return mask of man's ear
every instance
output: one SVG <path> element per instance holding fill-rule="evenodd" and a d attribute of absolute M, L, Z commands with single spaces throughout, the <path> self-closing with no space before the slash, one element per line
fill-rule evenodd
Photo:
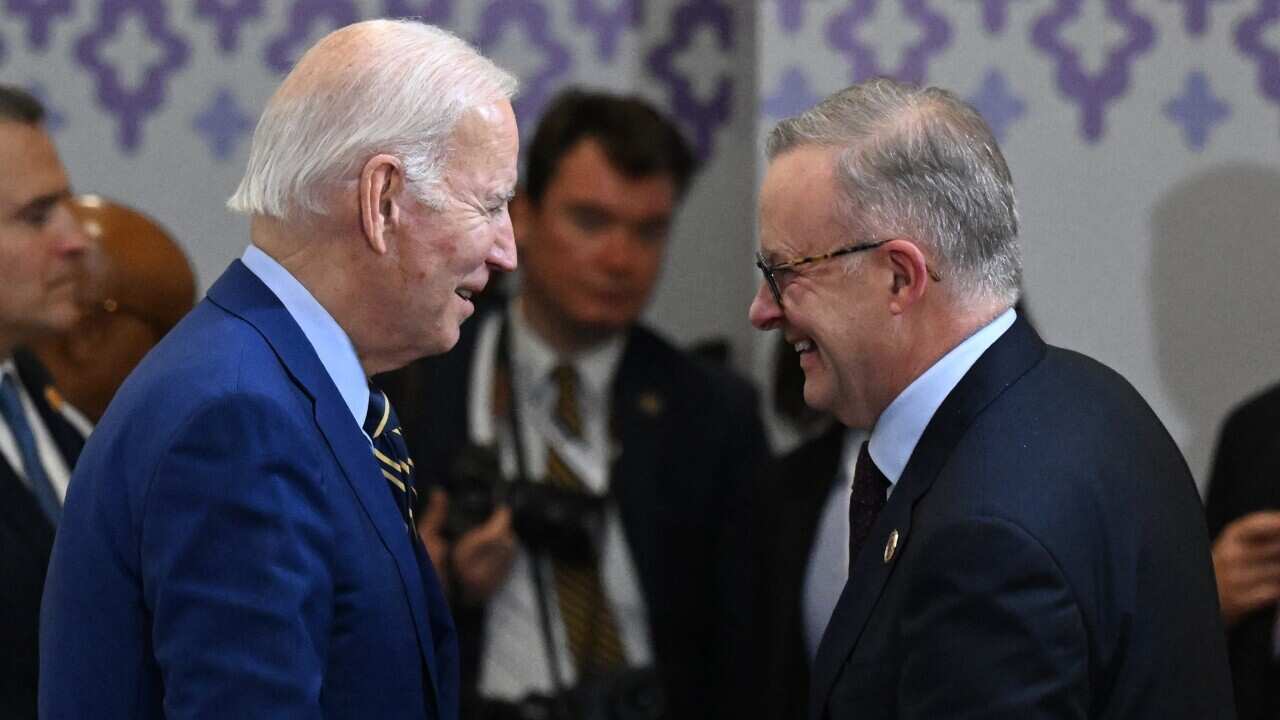
<path fill-rule="evenodd" d="M 403 166 L 398 158 L 388 154 L 379 154 L 369 159 L 361 169 L 358 188 L 359 210 L 361 228 L 371 248 L 378 254 L 385 254 L 387 250 L 387 235 L 392 234 L 397 230 L 400 222 L 401 205 L 405 197 L 405 187 Z"/>
<path fill-rule="evenodd" d="M 522 246 L 532 231 L 538 209 L 523 188 L 519 188 L 509 204 L 508 211 L 511 219 L 513 233 L 517 248 Z"/>
<path fill-rule="evenodd" d="M 891 240 L 881 249 L 888 260 L 892 273 L 892 283 L 889 310 L 895 314 L 900 314 L 923 297 L 929 277 L 926 257 L 915 242 L 906 238 Z"/>

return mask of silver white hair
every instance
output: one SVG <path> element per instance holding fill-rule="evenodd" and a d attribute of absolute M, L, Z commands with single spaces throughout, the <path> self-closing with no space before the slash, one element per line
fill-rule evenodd
<path fill-rule="evenodd" d="M 438 184 L 447 161 L 455 123 L 471 108 L 511 98 L 517 81 L 461 39 L 444 30 L 412 20 L 372 20 L 347 26 L 329 34 L 306 52 L 269 101 L 256 127 L 245 175 L 227 205 L 233 211 L 282 219 L 304 213 L 326 215 L 324 192 L 345 180 L 354 181 L 363 162 L 377 153 L 389 153 L 402 161 L 407 184 L 422 201 L 438 208 L 441 201 Z"/>
<path fill-rule="evenodd" d="M 997 300 L 1012 306 L 1019 296 L 1022 272 L 1021 244 L 1018 238 L 1018 214 L 1010 171 L 988 126 L 974 109 L 949 92 L 938 88 L 920 88 L 880 77 L 839 91 L 806 112 L 780 122 L 767 136 L 767 155 L 770 160 L 797 146 L 830 146 L 838 152 L 837 169 L 842 219 L 854 237 L 851 242 L 905 236 L 918 240 L 958 297 Z"/>

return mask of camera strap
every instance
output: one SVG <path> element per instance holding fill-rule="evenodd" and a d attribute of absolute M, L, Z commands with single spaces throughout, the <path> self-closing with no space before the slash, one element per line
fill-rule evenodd
<path fill-rule="evenodd" d="M 505 410 L 512 440 L 516 469 L 515 483 L 530 483 L 533 476 L 529 468 L 520 409 L 519 394 L 515 386 L 510 309 L 502 311 L 494 365 L 494 393 L 505 393 L 505 402 L 491 403 L 496 416 Z M 551 559 L 547 551 L 527 547 L 532 557 L 531 576 L 555 699 L 556 704 L 568 704 L 570 694 L 562 674 L 552 617 L 545 569 Z M 603 608 L 590 610 L 593 626 Z M 594 663 L 588 663 L 588 667 L 578 669 L 589 674 Z M 612 496 L 612 487 L 606 490 L 605 498 Z M 596 653 L 594 641 L 591 656 Z"/>
<path fill-rule="evenodd" d="M 501 318 L 494 366 L 495 380 L 494 384 L 495 392 L 501 392 L 504 387 L 507 396 L 505 408 L 510 428 L 516 467 L 514 483 L 530 483 L 530 478 L 517 392 L 515 386 L 511 347 L 510 310 L 505 309 Z M 545 552 L 531 550 L 531 573 L 550 674 L 555 698 L 558 703 L 564 702 L 566 685 L 562 676 L 552 623 L 544 570 L 547 559 Z"/>

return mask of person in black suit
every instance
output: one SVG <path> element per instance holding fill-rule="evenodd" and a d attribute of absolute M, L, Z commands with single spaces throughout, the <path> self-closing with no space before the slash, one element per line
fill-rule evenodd
<path fill-rule="evenodd" d="M 1142 397 L 1115 372 L 1079 354 L 1047 346 L 1012 307 L 1019 294 L 1021 267 L 1012 179 L 992 133 L 976 112 L 949 92 L 878 79 L 847 88 L 771 131 L 760 203 L 762 285 L 749 311 L 757 328 L 779 330 L 801 356 L 806 402 L 871 435 L 858 452 L 849 508 L 850 574 L 818 647 L 810 684 L 808 718 L 1229 718 L 1234 713 L 1204 519 L 1192 479 L 1177 447 Z"/>
<path fill-rule="evenodd" d="M 691 152 L 673 125 L 641 100 L 571 89 L 552 102 L 529 145 L 525 186 L 511 206 L 523 280 L 515 296 L 480 309 L 450 356 L 422 360 L 383 382 L 401 414 L 411 453 L 430 462 L 448 490 L 451 523 L 463 507 L 481 507 L 476 527 L 455 528 L 443 575 L 450 576 L 464 657 L 464 685 L 471 693 L 464 717 L 517 717 L 535 704 L 574 716 L 562 700 L 575 687 L 657 709 L 651 689 L 661 687 L 669 718 L 727 717 L 722 701 L 735 638 L 744 637 L 749 615 L 739 589 L 741 555 L 720 555 L 736 525 L 728 521 L 766 444 L 753 393 L 742 383 L 680 351 L 637 321 L 655 287 L 673 214 L 694 170 Z M 495 474 L 514 481 L 514 488 L 556 487 L 589 506 L 599 503 L 602 526 L 580 535 L 590 557 L 574 561 L 530 519 L 541 515 L 499 503 L 486 518 Z M 442 547 L 434 527 L 444 503 L 435 501 L 420 517 L 429 546 Z M 488 477 L 474 478 L 475 446 L 495 451 Z"/>
<path fill-rule="evenodd" d="M 1214 539 L 1213 556 L 1224 623 L 1228 631 L 1228 647 L 1239 720 L 1264 720 L 1280 716 L 1280 630 L 1276 607 L 1280 600 L 1280 384 L 1245 402 L 1229 414 L 1221 429 L 1209 479 L 1206 511 L 1210 533 Z"/>
<path fill-rule="evenodd" d="M 40 598 L 68 479 L 88 431 L 87 421 L 62 401 L 41 363 L 22 346 L 44 335 L 68 329 L 81 315 L 77 301 L 78 279 L 89 241 L 67 207 L 70 196 L 68 179 L 49 136 L 42 126 L 44 111 L 38 101 L 22 90 L 0 85 L 0 194 L 0 579 L 0 718 L 35 718 Z"/>

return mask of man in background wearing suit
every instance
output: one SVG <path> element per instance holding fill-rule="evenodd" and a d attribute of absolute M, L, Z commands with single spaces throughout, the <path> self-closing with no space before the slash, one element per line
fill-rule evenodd
<path fill-rule="evenodd" d="M 1011 176 L 989 129 L 974 110 L 948 92 L 877 79 L 845 89 L 771 131 L 760 203 L 762 285 L 749 311 L 757 328 L 780 330 L 801 356 L 806 403 L 833 413 L 846 426 L 871 431 L 856 460 L 850 503 L 850 573 L 816 653 L 810 686 L 809 718 L 1231 718 L 1230 689 L 1205 527 L 1193 482 L 1176 446 L 1142 398 L 1117 374 L 1084 356 L 1047 346 L 1014 310 L 1022 270 Z"/>
<path fill-rule="evenodd" d="M 115 397 L 80 458 L 53 553 L 42 611 L 40 709 L 47 718 L 270 717 L 381 718 L 456 718 L 458 650 L 448 607 L 413 526 L 414 465 L 405 450 L 394 411 L 368 377 L 451 347 L 491 273 L 515 268 L 515 250 L 506 206 L 516 183 L 517 132 L 509 99 L 515 80 L 445 31 L 411 21 L 368 21 L 334 31 L 307 52 L 272 96 L 256 129 L 246 174 L 228 206 L 251 216 L 251 245 L 209 290 L 208 295 L 142 362 Z"/>
<path fill-rule="evenodd" d="M 71 197 L 68 179 L 51 140 L 42 125 L 44 110 L 38 101 L 22 90 L 0 85 L 0 203 L 0 718 L 34 718 L 36 714 L 37 634 L 41 591 L 69 477 L 88 431 L 86 422 L 61 401 L 44 368 L 24 346 L 46 335 L 67 330 L 79 319 L 78 282 L 90 242 L 67 206 Z"/>
<path fill-rule="evenodd" d="M 456 539 L 447 563 L 460 620 L 465 686 L 477 699 L 477 717 L 511 717 L 574 687 L 592 686 L 620 701 L 633 697 L 648 711 L 655 710 L 637 668 L 654 668 L 671 718 L 718 717 L 731 642 L 741 639 L 745 596 L 729 597 L 734 567 L 719 551 L 732 507 L 765 446 L 753 393 L 681 352 L 638 322 L 656 286 L 674 213 L 693 171 L 693 158 L 675 126 L 641 100 L 573 89 L 551 102 L 528 148 L 525 184 L 511 209 L 522 260 L 521 287 L 513 299 L 496 302 L 466 327 L 456 352 L 411 365 L 395 381 L 410 446 L 417 455 L 439 459 L 437 470 L 449 474 L 469 444 L 497 450 L 497 473 L 521 483 L 554 486 L 603 503 L 603 527 L 584 538 L 594 558 L 567 558 L 524 522 L 531 516 L 504 506 Z M 474 477 L 451 480 L 450 506 L 469 503 L 480 490 Z"/>
<path fill-rule="evenodd" d="M 1210 533 L 1214 539 L 1213 557 L 1223 618 L 1228 632 L 1228 647 L 1239 720 L 1267 720 L 1280 716 L 1280 620 L 1276 611 L 1280 598 L 1280 386 L 1274 386 L 1243 403 L 1232 411 L 1222 426 L 1209 479 L 1206 510 Z"/>

